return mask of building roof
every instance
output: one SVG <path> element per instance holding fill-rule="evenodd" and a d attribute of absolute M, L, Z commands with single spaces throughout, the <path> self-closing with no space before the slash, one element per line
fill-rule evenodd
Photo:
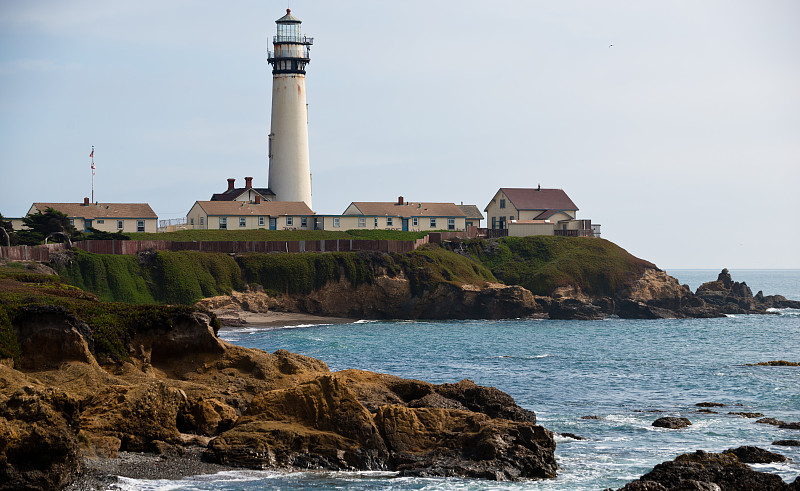
<path fill-rule="evenodd" d="M 283 216 L 314 215 L 314 212 L 303 202 L 267 201 L 258 204 L 241 201 L 199 201 L 195 202 L 200 206 L 207 215 L 216 216 L 243 216 L 247 215 L 260 216 Z"/>
<path fill-rule="evenodd" d="M 405 202 L 403 205 L 396 202 L 354 202 L 350 204 L 359 210 L 361 215 L 374 216 L 424 217 L 461 217 L 466 215 L 454 203 L 419 203 Z"/>
<path fill-rule="evenodd" d="M 544 211 L 535 217 L 534 216 L 534 220 L 543 220 L 551 218 L 552 216 L 556 214 L 564 211 L 565 210 L 557 209 L 549 209 Z"/>
<path fill-rule="evenodd" d="M 287 8 L 286 11 L 288 13 L 276 21 L 276 23 L 301 23 L 301 21 L 297 18 L 291 15 L 291 9 Z"/>
<path fill-rule="evenodd" d="M 557 211 L 564 210 L 578 210 L 578 208 L 562 189 L 526 188 L 499 188 L 501 190 L 517 210 L 553 210 Z M 541 215 L 535 218 L 543 218 Z"/>
<path fill-rule="evenodd" d="M 481 213 L 479 209 L 476 205 L 465 205 L 456 205 L 465 215 L 467 219 L 476 219 L 481 220 L 485 218 Z"/>
<path fill-rule="evenodd" d="M 269 196 L 273 197 L 276 195 L 268 188 L 248 188 L 236 188 L 227 190 L 222 193 L 214 193 L 211 198 L 211 201 L 232 201 L 234 200 L 246 192 L 251 190 L 256 192 L 263 197 Z"/>
<path fill-rule="evenodd" d="M 52 208 L 72 218 L 96 219 L 133 218 L 157 219 L 157 216 L 148 203 L 99 203 L 86 205 L 82 203 L 53 203 L 35 202 L 32 206 L 30 213 L 34 207 L 39 211 L 44 212 L 48 208 Z"/>

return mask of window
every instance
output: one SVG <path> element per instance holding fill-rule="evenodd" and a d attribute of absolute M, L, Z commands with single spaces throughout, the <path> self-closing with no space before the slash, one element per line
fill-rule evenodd
<path fill-rule="evenodd" d="M 418 226 L 418 217 L 413 217 L 412 220 L 412 225 L 414 226 Z"/>
<path fill-rule="evenodd" d="M 264 226 L 265 224 L 265 217 L 263 216 L 259 216 L 258 219 L 258 225 L 260 226 Z"/>
<path fill-rule="evenodd" d="M 137 232 L 145 232 L 145 224 L 144 220 L 137 220 Z"/>
<path fill-rule="evenodd" d="M 104 224 L 104 219 L 98 219 L 97 222 L 99 224 Z"/>
<path fill-rule="evenodd" d="M 334 218 L 333 219 L 333 227 L 340 227 L 340 218 L 336 217 Z"/>
<path fill-rule="evenodd" d="M 199 219 L 199 223 L 201 226 L 204 225 L 204 217 L 201 216 Z"/>
<path fill-rule="evenodd" d="M 393 217 L 388 217 L 386 218 L 387 226 L 393 226 Z"/>
<path fill-rule="evenodd" d="M 194 218 L 190 218 L 189 221 L 191 226 L 192 225 L 193 227 L 194 223 Z"/>
<path fill-rule="evenodd" d="M 301 227 L 307 227 L 307 217 L 301 217 Z"/>
<path fill-rule="evenodd" d="M 117 220 L 117 229 L 122 230 L 124 228 L 124 224 L 123 220 Z"/>
<path fill-rule="evenodd" d="M 366 227 L 366 218 L 364 217 L 359 217 L 358 222 L 358 227 Z"/>
<path fill-rule="evenodd" d="M 500 208 L 505 208 L 506 206 L 506 200 L 504 199 L 500 199 Z"/>
<path fill-rule="evenodd" d="M 241 228 L 245 228 L 246 226 L 246 217 L 240 217 L 239 220 L 239 227 Z"/>
<path fill-rule="evenodd" d="M 378 226 L 378 219 L 376 216 L 374 219 L 374 228 L 377 228 Z"/>
<path fill-rule="evenodd" d="M 74 224 L 74 219 L 69 219 L 70 225 L 74 226 L 75 222 Z"/>
<path fill-rule="evenodd" d="M 455 230 L 455 219 L 453 218 L 449 218 L 448 221 L 448 230 Z"/>
<path fill-rule="evenodd" d="M 293 217 L 286 217 L 286 226 L 293 226 Z"/>
<path fill-rule="evenodd" d="M 497 228 L 496 223 L 496 217 L 491 217 L 491 227 L 492 229 L 496 229 Z"/>
<path fill-rule="evenodd" d="M 227 229 L 227 217 L 220 217 L 219 220 L 219 228 L 222 229 Z"/>
<path fill-rule="evenodd" d="M 435 228 L 436 226 L 436 218 L 430 218 L 430 226 L 431 228 Z"/>

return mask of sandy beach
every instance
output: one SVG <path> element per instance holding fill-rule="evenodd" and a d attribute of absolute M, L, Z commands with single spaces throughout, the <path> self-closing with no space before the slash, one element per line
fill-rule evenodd
<path fill-rule="evenodd" d="M 317 316 L 303 313 L 283 312 L 270 311 L 261 313 L 257 312 L 250 312 L 237 309 L 223 308 L 212 311 L 216 314 L 224 328 L 233 328 L 247 326 L 263 326 L 274 327 L 308 325 L 321 324 L 342 324 L 355 322 L 355 319 L 332 317 Z"/>

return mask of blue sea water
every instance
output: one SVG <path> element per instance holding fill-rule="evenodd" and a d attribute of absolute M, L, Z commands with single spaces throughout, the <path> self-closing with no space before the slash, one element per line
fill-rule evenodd
<path fill-rule="evenodd" d="M 757 445 L 793 458 L 787 463 L 756 465 L 756 469 L 779 474 L 790 483 L 800 474 L 800 447 L 773 447 L 770 442 L 780 439 L 800 439 L 800 430 L 786 430 L 727 413 L 756 412 L 785 421 L 800 421 L 800 369 L 793 367 L 746 366 L 750 363 L 781 359 L 800 361 L 800 310 L 782 310 L 769 315 L 740 315 L 717 319 L 564 321 L 530 320 L 425 322 L 421 321 L 376 322 L 284 328 L 223 329 L 220 337 L 237 344 L 271 351 L 286 349 L 325 360 L 333 371 L 354 367 L 442 384 L 468 378 L 481 385 L 494 386 L 512 395 L 521 406 L 536 412 L 540 424 L 556 432 L 569 432 L 588 438 L 584 442 L 558 436 L 556 455 L 560 468 L 558 477 L 552 480 L 503 483 L 461 479 L 399 478 L 390 473 L 235 471 L 174 481 L 123 480 L 119 487 L 126 489 L 191 489 L 214 490 L 266 489 L 527 490 L 594 490 L 619 486 L 649 471 L 655 464 L 695 450 L 719 451 L 742 445 Z M 746 281 L 752 290 L 800 300 L 800 270 L 732 270 L 734 281 Z M 670 270 L 671 274 L 694 289 L 702 282 L 716 279 L 717 270 Z M 667 415 L 688 417 L 693 425 L 683 430 L 657 429 L 650 425 L 656 418 Z M 698 413 L 695 404 L 706 401 L 725 403 L 716 414 Z M 584 416 L 597 416 L 602 419 L 580 419 Z"/>

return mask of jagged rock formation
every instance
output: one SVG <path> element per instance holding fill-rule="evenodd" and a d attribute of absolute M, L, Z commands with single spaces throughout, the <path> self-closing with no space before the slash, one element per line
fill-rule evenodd
<path fill-rule="evenodd" d="M 181 445 L 207 445 L 206 457 L 214 461 L 253 467 L 292 467 L 327 469 L 391 469 L 410 475 L 468 476 L 500 480 L 555 477 L 556 466 L 552 433 L 536 424 L 535 414 L 516 405 L 511 397 L 497 389 L 478 386 L 469 381 L 439 385 L 355 370 L 331 373 L 322 361 L 280 350 L 272 354 L 231 345 L 217 338 L 206 313 L 179 312 L 162 324 L 142 329 L 125 341 L 127 359 L 104 358 L 101 365 L 95 356 L 93 331 L 64 308 L 28 307 L 13 326 L 22 346 L 45 338 L 49 344 L 66 348 L 49 350 L 45 358 L 24 347 L 18 370 L 0 363 L 0 489 L 50 489 L 62 487 L 82 471 L 82 458 L 114 457 L 121 451 L 180 452 Z"/>
<path fill-rule="evenodd" d="M 696 296 L 703 300 L 706 304 L 716 307 L 721 313 L 730 314 L 763 313 L 767 308 L 800 308 L 800 302 L 787 300 L 784 296 L 776 295 L 765 296 L 761 290 L 754 296 L 745 282 L 734 282 L 727 269 L 723 269 L 719 275 L 717 280 L 700 285 L 696 292 Z"/>
<path fill-rule="evenodd" d="M 800 477 L 791 484 L 787 484 L 778 475 L 755 471 L 745 464 L 752 452 L 752 447 L 742 447 L 719 453 L 710 453 L 700 450 L 694 453 L 681 455 L 673 460 L 656 465 L 653 470 L 638 479 L 627 484 L 619 491 L 661 491 L 706 490 L 733 491 L 746 490 L 761 490 L 788 491 L 800 488 Z M 745 456 L 746 461 L 741 460 L 737 455 Z"/>

